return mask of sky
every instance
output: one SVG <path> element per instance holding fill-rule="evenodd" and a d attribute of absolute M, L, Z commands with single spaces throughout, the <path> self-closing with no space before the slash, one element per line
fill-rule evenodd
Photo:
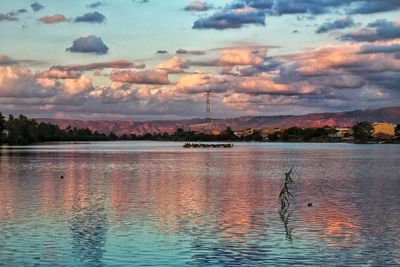
<path fill-rule="evenodd" d="M 263 115 L 301 114 L 399 106 L 400 92 L 400 0 L 218 0 L 214 1 L 162 0 L 83 0 L 58 1 L 0 0 L 0 111 L 4 114 L 24 114 L 31 117 L 41 117 L 79 119 L 150 120 L 181 119 L 205 116 L 206 92 L 211 91 L 211 117 L 216 118 Z"/>

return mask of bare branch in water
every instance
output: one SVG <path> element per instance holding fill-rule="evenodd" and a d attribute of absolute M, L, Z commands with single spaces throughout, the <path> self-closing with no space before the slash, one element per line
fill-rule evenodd
<path fill-rule="evenodd" d="M 289 210 L 290 204 L 290 200 L 294 200 L 294 196 L 293 195 L 290 191 L 289 185 L 294 184 L 294 180 L 292 179 L 293 167 L 288 171 L 290 172 L 285 173 L 285 178 L 283 187 L 280 192 L 278 199 L 280 206 L 278 212 L 279 210 L 280 217 L 284 225 L 286 233 L 286 238 L 291 241 L 292 239 L 292 227 L 289 226 L 289 221 L 293 211 Z"/>

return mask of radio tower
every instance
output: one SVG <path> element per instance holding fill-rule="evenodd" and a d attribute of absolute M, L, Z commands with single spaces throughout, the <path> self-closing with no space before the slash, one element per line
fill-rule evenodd
<path fill-rule="evenodd" d="M 210 90 L 207 90 L 206 93 L 206 117 L 205 119 L 206 123 L 210 123 L 211 121 L 211 115 L 210 117 L 211 112 L 210 97 L 211 93 Z"/>

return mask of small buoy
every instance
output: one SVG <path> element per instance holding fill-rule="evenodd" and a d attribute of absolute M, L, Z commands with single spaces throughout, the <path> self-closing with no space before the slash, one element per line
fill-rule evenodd
<path fill-rule="evenodd" d="M 64 176 L 59 177 L 62 179 L 64 179 Z"/>
<path fill-rule="evenodd" d="M 314 205 L 312 203 L 308 203 L 308 207 L 312 207 Z"/>

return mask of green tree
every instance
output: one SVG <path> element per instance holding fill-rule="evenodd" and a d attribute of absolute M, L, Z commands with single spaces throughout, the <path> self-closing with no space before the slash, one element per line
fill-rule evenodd
<path fill-rule="evenodd" d="M 353 131 L 353 135 L 356 142 L 360 143 L 364 143 L 371 139 L 372 137 L 373 126 L 368 122 L 360 122 L 355 125 L 354 125 L 352 129 Z"/>

